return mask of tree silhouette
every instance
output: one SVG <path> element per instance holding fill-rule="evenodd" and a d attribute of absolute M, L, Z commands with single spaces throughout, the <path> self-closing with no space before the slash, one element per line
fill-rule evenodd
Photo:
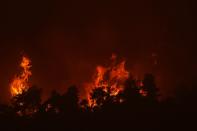
<path fill-rule="evenodd" d="M 146 92 L 146 97 L 149 101 L 156 102 L 159 94 L 158 93 L 159 90 L 158 89 L 156 86 L 155 81 L 155 77 L 151 74 L 145 74 L 143 81 L 143 85 L 142 89 Z"/>
<path fill-rule="evenodd" d="M 66 93 L 62 95 L 61 109 L 65 112 L 74 112 L 78 111 L 79 107 L 79 96 L 78 91 L 76 86 L 73 86 L 69 87 Z"/>
<path fill-rule="evenodd" d="M 16 113 L 17 113 L 22 116 L 25 115 L 31 115 L 37 112 L 40 106 L 41 98 L 41 89 L 38 88 L 34 86 L 34 87 L 29 88 L 28 90 L 23 92 L 23 93 L 13 97 L 11 101 L 12 101 L 12 105 Z"/>
<path fill-rule="evenodd" d="M 130 78 L 125 82 L 125 89 L 123 93 L 123 97 L 126 101 L 131 102 L 139 101 L 141 98 L 141 94 L 139 92 L 140 89 L 139 88 L 137 85 L 136 80 L 134 80 Z"/>
<path fill-rule="evenodd" d="M 59 112 L 60 111 L 61 101 L 61 95 L 57 92 L 54 90 L 51 92 L 51 95 L 49 99 L 42 105 L 41 111 L 43 112 L 47 112 L 49 114 L 55 114 Z"/>

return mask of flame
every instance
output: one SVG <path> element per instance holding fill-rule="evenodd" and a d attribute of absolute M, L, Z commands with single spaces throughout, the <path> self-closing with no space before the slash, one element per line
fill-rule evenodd
<path fill-rule="evenodd" d="M 129 76 L 129 72 L 125 69 L 125 61 L 122 61 L 122 62 L 116 65 L 113 65 L 109 67 L 105 67 L 99 66 L 97 68 L 97 76 L 94 83 L 94 87 L 103 87 L 106 91 L 108 87 L 109 89 L 110 87 L 110 95 L 117 95 L 121 90 L 125 81 L 127 80 Z"/>
<path fill-rule="evenodd" d="M 94 86 L 97 87 L 103 87 L 104 85 L 104 87 L 108 86 L 106 82 L 105 84 L 104 77 L 104 76 L 107 70 L 105 70 L 107 69 L 101 66 L 97 66 L 96 71 L 97 71 L 96 75 L 97 74 L 95 79 Z"/>
<path fill-rule="evenodd" d="M 31 65 L 31 61 L 28 57 L 24 56 L 23 55 L 22 60 L 20 66 L 22 69 L 22 71 L 20 75 L 15 77 L 11 83 L 10 86 L 11 95 L 14 96 L 21 94 L 25 91 L 27 91 L 29 88 L 29 79 L 32 74 L 31 70 L 30 70 L 32 66 Z"/>
<path fill-rule="evenodd" d="M 93 79 L 93 82 L 90 84 L 89 85 L 88 90 L 89 88 L 87 95 L 88 95 L 87 98 L 88 101 L 90 106 L 94 106 L 95 104 L 96 103 L 92 102 L 91 103 L 90 96 L 92 89 L 103 87 L 104 91 L 110 93 L 110 96 L 115 96 L 119 94 L 120 92 L 124 90 L 124 85 L 125 81 L 129 78 L 130 74 L 125 68 L 125 63 L 127 62 L 123 60 L 119 64 L 116 59 L 117 57 L 117 56 L 113 54 L 111 58 L 112 62 L 112 63 L 109 67 L 101 66 L 100 65 L 96 67 L 96 74 Z"/>

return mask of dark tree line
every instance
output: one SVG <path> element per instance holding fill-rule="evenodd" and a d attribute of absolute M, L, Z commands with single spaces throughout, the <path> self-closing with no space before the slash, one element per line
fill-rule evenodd
<path fill-rule="evenodd" d="M 57 91 L 52 91 L 50 98 L 42 104 L 41 101 L 41 89 L 35 87 L 29 88 L 29 90 L 19 95 L 12 98 L 11 105 L 0 105 L 0 123 L 1 121 L 0 129 L 7 130 L 33 130 L 31 131 L 40 130 L 111 130 L 113 129 L 124 130 L 174 130 L 186 128 L 187 130 L 193 126 L 193 122 L 194 115 L 197 111 L 196 105 L 197 91 L 197 86 L 187 87 L 187 85 L 177 90 L 174 97 L 160 101 L 158 100 L 159 90 L 155 84 L 154 76 L 150 74 L 146 74 L 139 89 L 139 82 L 130 78 L 125 82 L 125 89 L 116 95 L 111 95 L 110 86 L 107 90 L 102 87 L 97 87 L 91 91 L 90 98 L 91 104 L 86 100 L 79 100 L 79 93 L 76 86 L 71 86 L 65 93 L 61 95 Z"/>

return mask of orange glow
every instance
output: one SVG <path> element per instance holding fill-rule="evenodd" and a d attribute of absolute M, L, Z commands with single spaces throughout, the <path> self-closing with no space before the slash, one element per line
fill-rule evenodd
<path fill-rule="evenodd" d="M 10 87 L 11 95 L 14 96 L 21 94 L 25 91 L 27 91 L 29 88 L 29 79 L 32 74 L 31 69 L 30 71 L 31 65 L 31 60 L 27 57 L 23 56 L 22 58 L 22 62 L 21 62 L 20 66 L 22 69 L 22 71 L 20 75 L 15 77 L 11 83 L 10 82 Z"/>
<path fill-rule="evenodd" d="M 101 66 L 97 66 L 96 71 L 97 71 L 96 75 L 97 74 L 95 79 L 94 86 L 97 87 L 103 87 L 104 85 L 104 87 L 108 86 L 106 82 L 105 84 L 104 77 L 104 76 L 107 70 L 103 67 Z"/>
<path fill-rule="evenodd" d="M 112 64 L 111 65 L 107 67 L 101 66 L 97 66 L 96 70 L 96 74 L 94 78 L 93 77 L 93 82 L 90 84 L 89 85 L 88 89 L 89 89 L 87 94 L 88 94 L 87 98 L 90 106 L 94 106 L 96 104 L 93 102 L 91 102 L 90 97 L 90 93 L 91 95 L 92 89 L 93 89 L 101 87 L 105 90 L 104 91 L 110 94 L 110 96 L 115 96 L 119 94 L 120 92 L 124 90 L 124 85 L 125 81 L 129 78 L 129 72 L 125 69 L 125 65 L 126 61 L 121 61 L 119 64 L 116 60 L 116 55 L 113 54 L 111 58 L 112 62 Z"/>

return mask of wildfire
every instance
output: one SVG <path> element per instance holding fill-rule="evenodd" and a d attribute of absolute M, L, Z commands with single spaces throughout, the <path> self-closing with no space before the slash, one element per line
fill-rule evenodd
<path fill-rule="evenodd" d="M 97 73 L 94 84 L 93 85 L 95 88 L 100 87 L 106 88 L 104 89 L 107 90 L 107 88 L 110 88 L 110 95 L 117 95 L 121 90 L 125 81 L 126 80 L 127 80 L 129 76 L 129 72 L 125 69 L 125 61 L 121 61 L 123 62 L 117 64 L 113 64 L 109 67 L 98 66 L 97 69 Z"/>
<path fill-rule="evenodd" d="M 30 70 L 32 66 L 31 65 L 31 61 L 28 57 L 24 56 L 23 55 L 22 60 L 20 66 L 22 69 L 22 70 L 21 74 L 15 77 L 11 83 L 10 86 L 11 95 L 14 96 L 21 94 L 25 91 L 27 91 L 29 88 L 29 79 L 32 74 L 31 70 Z"/>
<path fill-rule="evenodd" d="M 110 96 L 115 96 L 119 94 L 120 92 L 124 90 L 124 85 L 125 81 L 129 78 L 130 73 L 125 69 L 125 65 L 126 61 L 124 60 L 119 63 L 118 63 L 116 59 L 116 55 L 112 55 L 111 60 L 112 60 L 112 64 L 111 65 L 107 67 L 103 66 L 97 66 L 96 70 L 96 74 L 95 75 L 92 83 L 88 85 L 90 85 L 91 86 L 87 89 L 90 89 L 88 93 L 88 97 L 89 105 L 93 105 L 93 104 L 90 100 L 90 96 L 92 89 L 99 88 L 103 88 L 105 92 L 111 93 L 110 94 Z"/>

